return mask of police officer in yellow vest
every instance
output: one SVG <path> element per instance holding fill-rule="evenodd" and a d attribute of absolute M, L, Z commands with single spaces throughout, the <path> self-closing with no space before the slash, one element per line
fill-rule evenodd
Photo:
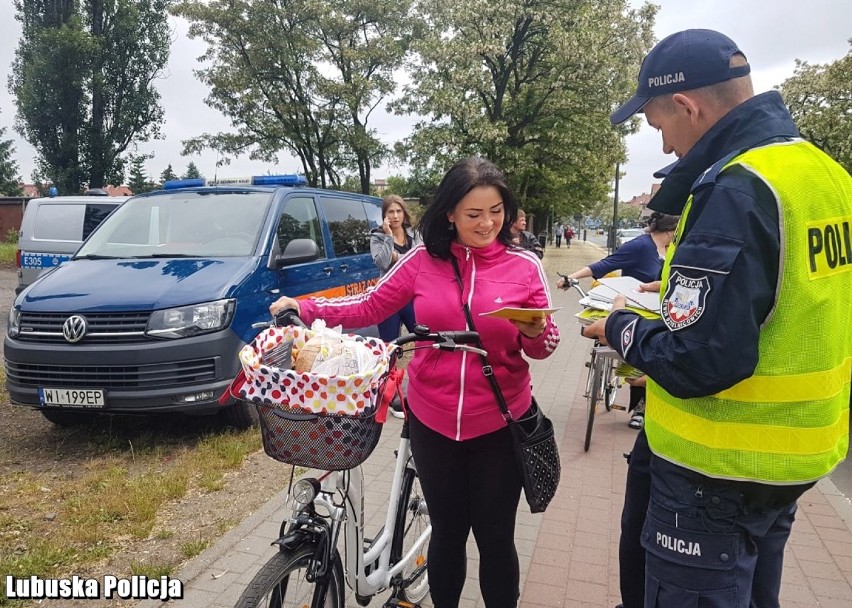
<path fill-rule="evenodd" d="M 688 30 L 668 36 L 653 48 L 641 66 L 637 93 L 610 117 L 618 125 L 640 111 L 662 134 L 664 151 L 679 156 L 648 207 L 682 217 L 662 271 L 660 321 L 647 320 L 622 308 L 584 330 L 585 337 L 600 336 L 649 377 L 645 429 L 651 452 L 651 490 L 641 540 L 646 552 L 644 607 L 777 607 L 783 556 L 799 497 L 845 458 L 848 447 L 850 380 L 852 373 L 852 309 L 847 300 L 852 287 L 852 177 L 826 154 L 802 140 L 777 91 L 754 96 L 746 58 L 731 39 L 711 30 Z"/>

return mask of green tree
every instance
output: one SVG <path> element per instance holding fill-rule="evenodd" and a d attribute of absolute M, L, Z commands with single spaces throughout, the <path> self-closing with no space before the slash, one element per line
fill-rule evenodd
<path fill-rule="evenodd" d="M 160 180 L 161 185 L 168 181 L 175 180 L 179 178 L 174 172 L 171 164 L 169 164 L 165 170 L 161 173 Z"/>
<path fill-rule="evenodd" d="M 844 57 L 828 65 L 812 65 L 796 59 L 796 68 L 793 75 L 778 87 L 803 137 L 814 143 L 840 163 L 848 172 L 852 172 L 852 83 L 852 48 Z"/>
<path fill-rule="evenodd" d="M 422 0 L 420 7 L 431 26 L 424 37 L 411 45 L 417 56 L 412 73 L 412 83 L 392 106 L 397 112 L 429 117 L 421 120 L 400 150 L 414 168 L 436 167 L 443 170 L 460 157 L 475 154 L 492 159 L 503 169 L 526 211 L 542 216 L 552 210 L 558 215 L 568 215 L 590 203 L 607 198 L 613 166 L 625 155 L 622 132 L 612 127 L 608 119 L 611 110 L 632 93 L 640 60 L 651 45 L 655 6 L 647 4 L 638 10 L 629 10 L 627 0 L 461 0 L 450 3 L 440 0 Z"/>
<path fill-rule="evenodd" d="M 201 135 L 184 142 L 184 153 L 195 153 L 207 147 L 230 155 L 248 152 L 255 159 L 275 162 L 278 153 L 285 149 L 299 158 L 309 185 L 338 188 L 350 170 L 357 173 L 361 193 L 369 192 L 372 167 L 389 152 L 367 124 L 372 111 L 395 89 L 393 70 L 400 67 L 412 34 L 411 0 L 295 0 L 285 3 L 259 3 L 246 0 L 181 0 L 172 11 L 190 21 L 190 36 L 201 38 L 210 45 L 202 58 L 211 66 L 196 73 L 211 88 L 206 103 L 229 117 L 236 132 Z"/>
<path fill-rule="evenodd" d="M 185 173 L 182 175 L 181 179 L 194 179 L 203 178 L 203 176 L 194 162 L 190 161 L 187 166 Z"/>
<path fill-rule="evenodd" d="M 9 196 L 18 196 L 22 195 L 22 190 L 20 186 L 19 168 L 17 162 L 11 157 L 15 150 L 12 140 L 3 139 L 6 131 L 5 127 L 0 129 L 0 195 Z"/>
<path fill-rule="evenodd" d="M 150 191 L 154 189 L 155 185 L 151 183 L 145 167 L 146 161 L 151 157 L 143 154 L 141 155 L 130 155 L 130 167 L 128 185 L 133 194 L 138 194 Z"/>
<path fill-rule="evenodd" d="M 85 181 L 91 187 L 101 187 L 123 174 L 124 162 L 122 156 L 130 145 L 160 136 L 159 127 L 163 117 L 159 94 L 152 85 L 167 63 L 170 42 L 166 10 L 171 0 L 15 0 L 16 17 L 22 24 L 22 33 L 10 76 L 10 90 L 16 97 L 17 115 L 16 130 L 37 149 L 39 170 L 51 179 L 63 194 L 78 192 Z"/>

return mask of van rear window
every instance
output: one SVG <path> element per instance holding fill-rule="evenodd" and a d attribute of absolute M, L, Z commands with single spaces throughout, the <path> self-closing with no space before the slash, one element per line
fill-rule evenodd
<path fill-rule="evenodd" d="M 68 204 L 43 204 L 38 207 L 33 233 L 33 239 L 40 240 L 82 242 L 109 214 L 117 206 L 113 204 L 90 204 L 70 203 Z"/>

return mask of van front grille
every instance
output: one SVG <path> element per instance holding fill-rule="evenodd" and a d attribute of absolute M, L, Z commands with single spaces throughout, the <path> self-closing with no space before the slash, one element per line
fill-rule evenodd
<path fill-rule="evenodd" d="M 68 365 L 49 365 L 6 362 L 6 374 L 9 381 L 20 386 L 25 386 L 121 389 L 166 388 L 212 381 L 216 379 L 216 358 L 201 359 L 158 364 L 117 366 L 103 365 L 80 366 Z"/>
<path fill-rule="evenodd" d="M 85 336 L 75 344 L 116 343 L 126 343 L 150 341 L 157 341 L 145 335 L 145 331 L 151 312 L 96 313 L 44 313 L 22 312 L 20 320 L 20 332 L 16 338 L 21 341 L 45 343 L 67 343 L 63 333 L 63 325 L 68 318 L 75 315 L 85 318 L 87 326 Z"/>

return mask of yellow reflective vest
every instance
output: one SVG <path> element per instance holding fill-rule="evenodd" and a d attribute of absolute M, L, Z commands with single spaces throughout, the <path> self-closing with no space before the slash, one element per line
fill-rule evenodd
<path fill-rule="evenodd" d="M 752 149 L 732 159 L 723 170 L 738 164 L 765 182 L 776 197 L 780 225 L 781 255 L 774 308 L 760 329 L 757 366 L 752 376 L 715 395 L 683 399 L 672 396 L 653 381 L 648 382 L 645 427 L 651 449 L 660 457 L 710 477 L 754 481 L 770 484 L 797 484 L 817 480 L 832 471 L 848 451 L 850 380 L 852 373 L 852 306 L 849 301 L 852 290 L 852 179 L 844 169 L 811 144 L 798 140 Z M 666 293 L 666 284 L 677 245 L 677 236 L 664 262 L 662 293 Z M 691 195 L 678 226 L 679 235 L 691 208 Z"/>

